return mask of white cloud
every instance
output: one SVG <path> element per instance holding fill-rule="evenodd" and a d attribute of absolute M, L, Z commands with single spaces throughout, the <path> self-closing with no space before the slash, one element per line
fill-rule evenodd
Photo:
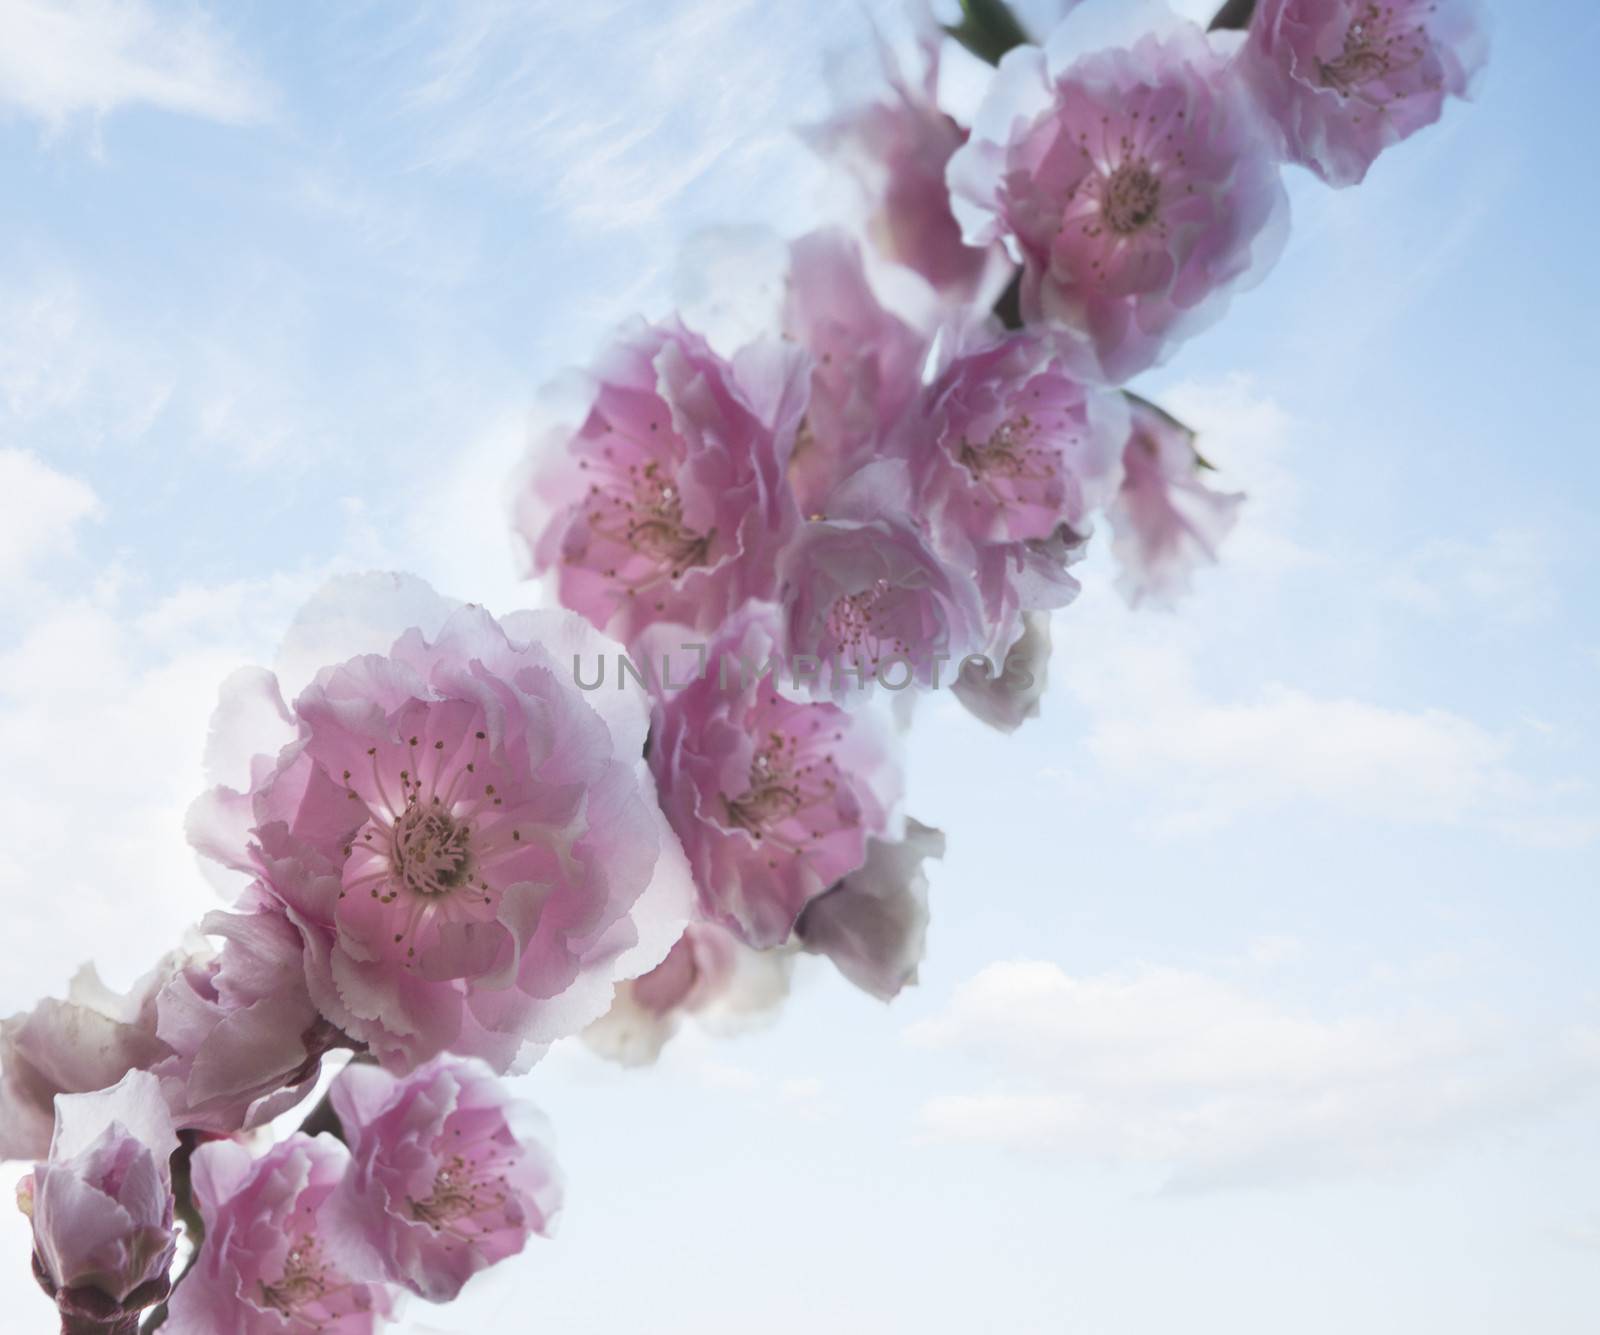
<path fill-rule="evenodd" d="M 1516 741 L 1455 712 L 1437 707 L 1408 708 L 1313 691 L 1238 671 L 1225 694 L 1200 682 L 1204 627 L 1139 620 L 1093 590 L 1073 610 L 1081 639 L 1096 651 L 1065 660 L 1058 674 L 1088 713 L 1087 748 L 1106 772 L 1139 789 L 1153 826 L 1166 834 L 1219 828 L 1247 814 L 1295 807 L 1398 824 L 1458 825 L 1471 820 L 1533 845 L 1582 845 L 1600 834 L 1590 788 L 1584 783 L 1543 781 L 1523 772 Z"/>
<path fill-rule="evenodd" d="M 1127 974 L 1074 978 L 1050 962 L 992 964 L 959 988 L 944 1013 L 909 1028 L 918 1045 L 965 1050 L 992 1065 L 998 1077 L 984 1091 L 934 1097 L 922 1110 L 922 1131 L 933 1140 L 986 1143 L 1166 1169 L 1171 1190 L 1195 1190 L 1407 1168 L 1446 1142 L 1535 1114 L 1600 1088 L 1600 1050 L 1593 1031 L 1522 1031 L 1494 1018 L 1472 1015 L 1444 1018 L 1401 1005 L 1388 1012 L 1317 1018 L 1203 973 L 1149 966 Z"/>
<path fill-rule="evenodd" d="M 148 338 L 117 337 L 74 276 L 36 254 L 23 254 L 0 270 L 0 429 L 10 436 L 48 430 L 52 443 L 98 443 L 110 437 L 135 438 L 145 431 L 169 400 L 175 379 L 172 368 L 150 347 Z"/>
<path fill-rule="evenodd" d="M 116 595 L 73 599 L 38 610 L 15 642 L 0 650 L 0 749 L 8 758 L 0 776 L 0 802 L 7 828 L 27 835 L 8 839 L 0 856 L 0 883 L 7 886 L 8 969 L 0 988 L 0 1014 L 29 1005 L 42 994 L 59 994 L 78 961 L 98 959 L 107 977 L 127 983 L 170 947 L 184 923 L 219 905 L 184 841 L 184 814 L 203 784 L 201 760 L 219 685 L 231 671 L 271 650 L 258 642 L 284 620 L 304 591 L 271 579 L 205 591 L 214 628 L 222 604 L 235 631 L 252 621 L 255 634 L 200 633 L 192 591 L 161 601 L 143 618 L 120 606 Z"/>
<path fill-rule="evenodd" d="M 77 527 L 85 520 L 99 516 L 102 508 L 94 490 L 81 480 L 56 471 L 26 450 L 0 448 L 0 588 L 23 579 L 42 561 L 72 551 Z"/>
<path fill-rule="evenodd" d="M 228 123 L 256 122 L 267 114 L 272 96 L 261 80 L 246 67 L 203 11 L 163 12 L 142 0 L 0 0 L 0 106 L 11 106 L 57 130 L 76 116 L 103 116 L 123 106 L 142 105 Z"/>
<path fill-rule="evenodd" d="M 1407 609 L 1432 617 L 1465 616 L 1477 621 L 1521 626 L 1547 618 L 1555 612 L 1558 602 L 1553 575 L 1556 549 L 1546 530 L 1526 528 L 1501 528 L 1477 540 L 1435 539 L 1396 561 L 1379 582 L 1379 592 Z"/>

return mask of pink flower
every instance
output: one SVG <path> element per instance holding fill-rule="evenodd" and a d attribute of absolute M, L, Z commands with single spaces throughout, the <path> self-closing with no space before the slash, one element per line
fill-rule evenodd
<path fill-rule="evenodd" d="M 999 336 L 978 334 L 969 349 L 951 358 L 928 391 L 925 418 L 917 424 L 913 461 L 918 507 L 950 550 L 975 549 L 984 545 L 1048 538 L 1062 525 L 1087 532 L 1089 516 L 1117 487 L 1128 420 L 1121 395 L 1098 386 L 1051 341 L 1032 332 Z"/>
<path fill-rule="evenodd" d="M 1263 272 L 1282 244 L 1287 203 L 1269 139 L 1252 104 L 1198 29 L 1188 25 L 1163 39 L 1148 35 L 1132 47 L 1089 54 L 1064 67 L 1037 47 L 1017 47 L 1002 60 L 969 143 L 952 158 L 948 178 L 969 244 L 1003 239 L 1023 268 L 1021 299 L 1024 317 L 1074 331 L 1090 340 L 1107 378 L 1119 382 L 1161 360 L 1176 343 L 1221 313 L 1229 291 Z"/>
<path fill-rule="evenodd" d="M 272 759 L 255 765 L 249 793 L 222 791 L 198 805 L 190 826 L 198 847 L 259 877 L 259 891 L 278 899 L 301 934 L 309 993 L 324 1016 L 394 1069 L 408 1069 L 446 1050 L 483 1057 L 499 1070 L 533 1058 L 555 1038 L 578 1032 L 608 1006 L 613 983 L 653 967 L 681 932 L 693 895 L 677 844 L 662 820 L 642 755 L 647 727 L 644 701 L 634 693 L 583 693 L 572 680 L 575 660 L 617 651 L 570 613 L 523 613 L 499 623 L 478 607 L 453 613 L 431 641 L 418 631 L 405 632 L 384 655 L 366 654 L 322 671 L 295 702 L 295 737 Z"/>
<path fill-rule="evenodd" d="M 976 718 L 1002 732 L 1012 733 L 1025 721 L 1038 716 L 1046 683 L 1051 647 L 1050 614 L 1046 611 L 1023 612 L 1021 630 L 1005 653 L 997 672 L 987 660 L 973 660 L 963 664 L 952 689 L 955 696 Z"/>
<path fill-rule="evenodd" d="M 497 1080 L 476 1064 L 440 1057 L 400 1079 L 365 1064 L 348 1066 L 331 1087 L 331 1099 L 353 1156 L 343 1182 L 326 1208 L 335 1249 L 350 1273 L 376 1274 L 433 1302 L 450 1302 L 474 1273 L 521 1251 L 531 1233 L 547 1237 L 562 1203 L 562 1184 L 553 1158 L 539 1137 L 543 1127 L 529 1106 L 509 1100 Z"/>
<path fill-rule="evenodd" d="M 803 514 L 829 513 L 834 490 L 857 469 L 879 452 L 886 433 L 917 392 L 926 343 L 917 332 L 878 303 L 863 269 L 859 247 L 846 233 L 831 228 L 804 235 L 792 244 L 787 298 L 782 318 L 785 333 L 809 353 L 813 364 L 808 401 L 788 477 Z"/>
<path fill-rule="evenodd" d="M 64 1329 L 135 1331 L 138 1311 L 164 1297 L 175 1249 L 174 1209 L 169 1160 L 178 1143 L 155 1077 L 144 1071 L 129 1071 L 114 1087 L 93 1093 L 61 1095 L 56 1102 L 56 1123 L 47 1161 L 38 1163 L 19 1197 L 32 1218 L 36 1275 L 62 1311 Z"/>
<path fill-rule="evenodd" d="M 915 981 L 924 950 L 928 919 L 926 875 L 922 866 L 925 859 L 943 857 L 945 842 L 942 832 L 907 818 L 902 840 L 872 839 L 864 865 L 808 905 L 797 926 L 797 935 L 807 951 L 827 956 L 847 979 L 863 990 L 888 1002 L 906 985 Z"/>
<path fill-rule="evenodd" d="M 322 1055 L 340 1036 L 321 1018 L 307 988 L 301 935 L 278 904 L 267 899 L 250 913 L 210 913 L 201 925 L 206 932 L 224 938 L 221 950 L 215 957 L 193 960 L 163 988 L 157 999 L 159 1037 L 173 1052 L 153 1066 L 180 1126 L 222 1133 L 258 1126 L 300 1102 L 317 1079 Z"/>
<path fill-rule="evenodd" d="M 1202 463 L 1194 448 L 1194 434 L 1155 406 L 1136 398 L 1132 402 L 1133 426 L 1124 455 L 1125 476 L 1121 489 L 1106 511 L 1114 534 L 1111 549 L 1120 566 L 1119 586 L 1132 605 L 1148 600 L 1166 604 L 1188 589 L 1194 568 L 1216 562 L 1218 545 L 1234 525 L 1243 495 L 1215 492 L 1204 484 Z"/>
<path fill-rule="evenodd" d="M 1020 613 L 1065 605 L 1079 587 L 1065 569 L 1077 557 L 1090 530 L 1090 514 L 1115 492 L 1120 480 L 1122 447 L 1127 435 L 1127 411 L 1121 395 L 1098 385 L 1083 365 L 1084 357 L 1037 333 L 1001 335 L 985 324 L 963 331 L 948 328 L 940 338 L 947 351 L 921 409 L 905 430 L 918 512 L 933 531 L 939 551 L 949 565 L 974 570 L 983 599 L 984 649 L 998 657 L 1021 635 Z"/>
<path fill-rule="evenodd" d="M 628 642 L 653 621 L 675 622 L 709 632 L 748 598 L 772 595 L 777 556 L 799 517 L 784 481 L 804 405 L 807 366 L 800 352 L 768 342 L 747 346 L 730 365 L 717 356 L 700 336 L 675 323 L 626 327 L 593 372 L 593 396 L 586 420 L 559 452 L 538 458 L 536 478 L 519 496 L 516 522 L 539 571 L 554 570 L 560 603 Z"/>
<path fill-rule="evenodd" d="M 715 922 L 693 922 L 662 963 L 649 973 L 619 985 L 610 1011 L 584 1031 L 583 1040 L 598 1054 L 630 1067 L 654 1062 L 685 1016 L 693 1016 L 700 1025 L 714 1032 L 737 1032 L 767 1019 L 787 995 L 794 952 L 786 947 L 755 951 Z"/>
<path fill-rule="evenodd" d="M 351 1160 L 346 1148 L 330 1135 L 311 1137 L 294 1133 L 256 1160 L 236 1141 L 214 1141 L 199 1146 L 190 1165 L 195 1202 L 205 1225 L 205 1239 L 195 1265 L 174 1291 L 163 1331 L 182 1335 L 370 1335 L 393 1313 L 394 1296 L 375 1276 L 354 1276 L 333 1260 L 329 1224 L 324 1212 Z"/>
<path fill-rule="evenodd" d="M 705 670 L 657 707 L 649 755 L 667 818 L 683 842 L 699 891 L 701 912 L 757 948 L 785 943 L 804 904 L 863 862 L 867 837 L 885 829 L 894 800 L 896 779 L 881 739 L 865 720 L 829 704 L 794 702 L 780 693 L 781 665 L 774 666 L 780 645 L 773 608 L 754 604 L 733 619 L 708 648 Z"/>
<path fill-rule="evenodd" d="M 72 980 L 66 1001 L 47 998 L 30 1010 L 0 1022 L 0 1159 L 40 1159 L 48 1153 L 54 1121 L 55 1095 L 86 1093 L 116 1084 L 130 1069 L 151 1066 L 168 1051 L 157 1035 L 157 993 L 182 964 L 183 952 L 173 952 L 134 985 L 127 995 L 115 994 L 102 983 L 92 965 L 85 965 Z"/>
<path fill-rule="evenodd" d="M 1467 97 L 1487 57 L 1487 44 L 1476 0 L 1260 0 L 1239 60 L 1242 73 L 1281 133 L 1286 156 L 1337 187 L 1359 183 L 1382 150 L 1440 119 L 1446 96 Z"/>
<path fill-rule="evenodd" d="M 943 34 L 931 19 L 919 27 L 916 69 L 907 72 L 880 34 L 877 46 L 887 86 L 881 99 L 843 108 L 829 120 L 801 132 L 817 153 L 855 178 L 867 210 L 865 230 L 872 245 L 883 258 L 917 273 L 949 302 L 991 305 L 1012 271 L 1000 246 L 968 247 L 952 211 L 944 175 L 950 158 L 967 139 L 967 132 L 938 106 L 939 49 Z"/>
<path fill-rule="evenodd" d="M 965 570 L 942 559 L 892 501 L 884 503 L 877 518 L 839 518 L 805 524 L 786 561 L 782 597 L 788 645 L 796 663 L 805 658 L 822 665 L 817 681 L 839 697 L 877 682 L 892 691 L 911 685 L 936 687 L 947 665 L 981 649 L 987 637 L 977 583 Z M 864 499 L 879 490 L 876 483 L 859 488 Z M 855 513 L 870 514 L 874 508 L 866 503 Z"/>

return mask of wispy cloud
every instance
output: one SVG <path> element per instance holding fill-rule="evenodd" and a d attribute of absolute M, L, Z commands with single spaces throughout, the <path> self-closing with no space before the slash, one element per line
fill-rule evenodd
<path fill-rule="evenodd" d="M 787 12 L 750 0 L 653 7 L 605 3 L 559 9 L 484 1 L 451 8 L 444 24 L 419 23 L 399 50 L 405 59 L 422 55 L 404 103 L 419 123 L 424 166 L 470 168 L 516 188 L 545 195 L 585 227 L 636 228 L 648 224 L 691 186 L 731 160 L 770 176 L 774 162 L 800 155 L 773 151 L 787 132 L 795 98 L 816 89 L 815 71 L 772 65 L 765 54 L 784 42 L 774 28 L 794 28 L 860 21 L 847 6 L 831 4 Z"/>
<path fill-rule="evenodd" d="M 0 0 L 0 103 L 42 121 L 54 132 L 78 117 L 99 118 L 126 106 L 142 105 L 227 123 L 257 122 L 268 115 L 274 98 L 270 88 L 240 57 L 207 14 L 194 8 L 165 12 L 141 0 Z"/>
<path fill-rule="evenodd" d="M 1554 574 L 1558 554 L 1556 545 L 1547 530 L 1529 527 L 1505 527 L 1471 540 L 1444 538 L 1431 540 L 1397 560 L 1378 584 L 1381 593 L 1403 607 L 1429 617 L 1467 616 L 1479 624 L 1523 626 L 1548 618 L 1559 607 Z"/>
<path fill-rule="evenodd" d="M 1051 962 L 993 963 L 960 987 L 943 1012 L 907 1031 L 915 1044 L 974 1054 L 995 1072 L 983 1091 L 934 1097 L 921 1111 L 922 1132 L 932 1140 L 981 1143 L 1166 1169 L 1168 1190 L 1192 1191 L 1404 1170 L 1447 1143 L 1557 1108 L 1600 1089 L 1600 1042 L 1593 1027 L 1529 1030 L 1481 1013 L 1443 1016 L 1407 1006 L 1402 996 L 1391 1011 L 1317 1016 L 1292 1008 L 1215 976 L 1181 969 L 1146 967 L 1122 973 L 1075 978 Z"/>
<path fill-rule="evenodd" d="M 0 589 L 19 584 L 44 560 L 72 551 L 79 524 L 101 512 L 100 502 L 92 488 L 81 480 L 58 472 L 26 450 L 0 448 Z"/>

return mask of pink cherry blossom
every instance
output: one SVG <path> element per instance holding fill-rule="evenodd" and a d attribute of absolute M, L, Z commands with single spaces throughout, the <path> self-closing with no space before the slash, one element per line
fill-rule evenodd
<path fill-rule="evenodd" d="M 928 390 L 925 413 L 914 429 L 913 463 L 918 509 L 949 550 L 963 552 L 991 544 L 1048 538 L 1062 525 L 1087 532 L 1089 514 L 1114 492 L 1120 479 L 1121 451 L 1128 417 L 1118 393 L 1098 386 L 1049 339 L 1032 333 L 976 337 L 971 348 L 952 358 Z"/>
<path fill-rule="evenodd" d="M 352 1155 L 351 1167 L 326 1209 L 335 1251 L 351 1273 L 376 1274 L 433 1302 L 450 1302 L 474 1273 L 521 1251 L 531 1233 L 548 1236 L 561 1205 L 563 1186 L 538 1117 L 529 1106 L 509 1100 L 500 1084 L 483 1066 L 441 1057 L 400 1078 L 363 1064 L 346 1067 L 329 1093 Z"/>
<path fill-rule="evenodd" d="M 717 923 L 692 922 L 668 956 L 652 972 L 619 985 L 610 1011 L 584 1031 L 584 1042 L 599 1054 L 629 1067 L 654 1062 L 686 1016 L 713 1033 L 738 1033 L 769 1019 L 788 993 L 794 951 L 786 947 L 756 951 Z"/>
<path fill-rule="evenodd" d="M 798 703 L 781 693 L 782 666 L 771 669 L 781 645 L 774 608 L 752 603 L 709 645 L 705 669 L 656 708 L 650 754 L 666 816 L 683 842 L 699 890 L 701 913 L 757 948 L 783 944 L 805 903 L 862 863 L 867 837 L 885 829 L 893 806 L 897 781 L 883 740 L 868 720 L 826 703 Z"/>
<path fill-rule="evenodd" d="M 807 951 L 827 956 L 847 979 L 866 992 L 887 1002 L 915 980 L 924 952 L 928 920 L 927 879 L 922 864 L 926 859 L 943 857 L 945 842 L 942 832 L 907 818 L 903 837 L 896 840 L 875 838 L 870 841 L 864 865 L 808 904 L 797 925 L 797 935 Z"/>
<path fill-rule="evenodd" d="M 1243 495 L 1214 491 L 1205 484 L 1203 466 L 1194 448 L 1194 433 L 1153 405 L 1135 398 L 1132 411 L 1133 426 L 1124 454 L 1124 482 L 1107 510 L 1113 533 L 1111 550 L 1120 567 L 1119 586 L 1132 605 L 1150 601 L 1166 605 L 1188 588 L 1193 571 L 1201 565 L 1215 563 L 1219 544 L 1235 524 Z"/>
<path fill-rule="evenodd" d="M 951 160 L 948 177 L 967 242 L 980 245 L 1002 238 L 1023 268 L 1021 301 L 1024 318 L 1074 331 L 1090 341 L 1109 380 L 1119 382 L 1161 360 L 1177 342 L 1219 315 L 1231 290 L 1260 275 L 1279 251 L 1285 230 L 1286 200 L 1267 132 L 1249 97 L 1198 28 L 1186 24 L 1163 39 L 1149 34 L 1133 46 L 1092 53 L 1065 64 L 1036 47 L 1014 48 L 1002 61 L 968 144 Z"/>
<path fill-rule="evenodd" d="M 433 639 L 409 630 L 384 655 L 366 654 L 322 671 L 294 703 L 295 738 L 265 765 L 255 765 L 249 793 L 221 791 L 198 805 L 190 826 L 200 848 L 259 877 L 258 891 L 279 901 L 302 936 L 308 987 L 321 1014 L 393 1069 L 407 1069 L 445 1050 L 484 1058 L 499 1070 L 534 1058 L 557 1037 L 578 1032 L 608 1006 L 613 983 L 653 967 L 681 932 L 693 897 L 681 852 L 661 817 L 642 755 L 647 724 L 644 700 L 632 693 L 583 693 L 572 680 L 575 660 L 618 651 L 575 616 L 559 612 L 524 613 L 498 622 L 478 607 L 451 614 Z"/>
<path fill-rule="evenodd" d="M 105 987 L 92 965 L 86 964 L 72 980 L 66 1000 L 47 998 L 30 1010 L 0 1022 L 0 1159 L 41 1159 L 47 1154 L 51 1140 L 55 1095 L 93 1092 L 115 1084 L 131 1069 L 151 1066 L 169 1051 L 157 1036 L 157 993 L 181 966 L 186 954 L 180 951 L 169 954 L 124 996 Z"/>
<path fill-rule="evenodd" d="M 962 665 L 951 691 L 976 718 L 1002 732 L 1013 732 L 1028 720 L 1038 716 L 1045 687 L 1051 648 L 1050 614 L 1046 611 L 1023 612 L 1021 628 L 1014 642 L 1007 649 L 996 671 L 989 659 L 972 659 Z"/>
<path fill-rule="evenodd" d="M 214 1141 L 201 1145 L 193 1155 L 191 1170 L 194 1199 L 206 1231 L 197 1262 L 174 1291 L 163 1331 L 172 1335 L 371 1335 L 394 1311 L 394 1294 L 374 1276 L 354 1276 L 331 1257 L 332 1243 L 325 1208 L 348 1168 L 350 1152 L 334 1137 L 293 1134 L 256 1159 L 237 1141 Z"/>
<path fill-rule="evenodd" d="M 829 513 L 835 488 L 878 452 L 886 434 L 917 391 L 926 347 L 923 337 L 880 304 L 865 274 L 858 245 L 843 231 L 828 229 L 804 235 L 793 243 L 787 297 L 782 317 L 784 332 L 809 353 L 813 364 L 809 398 L 788 476 L 803 514 Z"/>
<path fill-rule="evenodd" d="M 1021 635 L 1021 614 L 1064 605 L 1079 591 L 1067 567 L 1079 557 L 1091 528 L 1090 517 L 1118 487 L 1129 416 L 1122 395 L 1098 385 L 1079 350 L 1035 333 L 1001 334 L 986 325 L 946 329 L 940 339 L 944 355 L 919 412 L 901 433 L 911 464 L 917 508 L 949 565 L 973 569 L 982 598 L 985 651 L 999 659 Z"/>
<path fill-rule="evenodd" d="M 178 1143 L 156 1078 L 144 1071 L 129 1071 L 115 1086 L 98 1092 L 60 1095 L 56 1102 L 56 1121 L 48 1159 L 37 1164 L 19 1199 L 32 1220 L 36 1277 L 62 1310 L 63 1328 L 123 1333 L 137 1330 L 137 1312 L 165 1296 L 176 1241 L 169 1160 Z"/>
<path fill-rule="evenodd" d="M 911 685 L 935 687 L 948 665 L 980 650 L 987 638 L 977 584 L 969 572 L 942 559 L 909 520 L 886 506 L 882 517 L 870 519 L 843 518 L 806 523 L 786 560 L 782 597 L 789 652 L 822 665 L 817 681 L 839 697 L 878 683 L 894 691 Z"/>
<path fill-rule="evenodd" d="M 1474 0 L 1260 0 L 1239 63 L 1243 74 L 1281 134 L 1286 155 L 1336 187 L 1359 183 L 1381 151 L 1440 119 L 1446 96 L 1467 97 L 1488 53 L 1480 6 Z"/>
<path fill-rule="evenodd" d="M 659 326 L 633 325 L 624 329 L 595 368 L 589 413 L 575 434 L 542 443 L 534 478 L 518 495 L 517 528 L 533 554 L 536 571 L 554 570 L 559 601 L 627 642 L 655 621 L 675 622 L 708 632 L 748 598 L 772 596 L 778 553 L 799 518 L 784 480 L 803 410 L 808 366 L 800 351 L 768 341 L 745 347 L 730 364 L 717 356 L 701 337 L 673 321 Z"/>
<path fill-rule="evenodd" d="M 300 1102 L 317 1078 L 321 1056 L 340 1036 L 319 1014 L 307 988 L 301 935 L 280 906 L 267 898 L 250 913 L 210 913 L 201 929 L 224 940 L 215 957 L 193 959 L 158 994 L 158 1035 L 173 1052 L 153 1066 L 180 1126 L 226 1133 L 259 1125 Z"/>
<path fill-rule="evenodd" d="M 948 301 L 991 305 L 1013 270 L 1000 246 L 968 247 L 952 211 L 944 175 L 950 158 L 966 140 L 968 132 L 940 108 L 937 96 L 942 33 L 929 15 L 921 15 L 914 58 L 908 69 L 879 33 L 876 45 L 886 85 L 877 99 L 842 107 L 830 120 L 803 130 L 804 139 L 822 156 L 854 178 L 866 207 L 865 232 L 874 249 L 885 259 L 917 273 Z"/>

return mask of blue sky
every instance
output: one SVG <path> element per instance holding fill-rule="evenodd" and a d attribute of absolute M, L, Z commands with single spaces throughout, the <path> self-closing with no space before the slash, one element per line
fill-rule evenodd
<path fill-rule="evenodd" d="M 922 986 L 885 1009 L 816 968 L 772 1028 L 730 1040 L 686 1030 L 654 1071 L 624 1073 L 562 1048 L 520 1083 L 556 1121 L 572 1197 L 562 1235 L 435 1312 L 414 1304 L 410 1330 L 1009 1332 L 1046 1335 L 1320 1332 L 1587 1335 L 1600 1317 L 1600 995 L 1593 966 L 1600 831 L 1600 603 L 1593 590 L 1600 469 L 1589 400 L 1600 271 L 1592 256 L 1591 62 L 1600 16 L 1565 1 L 1503 8 L 1484 91 L 1341 194 L 1293 174 L 1294 235 L 1276 271 L 1144 386 L 1203 428 L 1205 453 L 1252 499 L 1223 563 L 1175 614 L 1127 612 L 1095 560 L 1083 599 L 1059 617 L 1045 718 L 1004 740 L 934 699 L 914 737 L 911 811 L 949 833 Z M 537 389 L 630 312 L 665 313 L 680 244 L 714 223 L 804 229 L 836 202 L 788 125 L 824 112 L 823 49 L 861 45 L 862 10 L 844 0 L 417 6 L 0 2 L 0 778 L 0 889 L 9 948 L 0 1011 L 25 1007 L 91 957 L 123 985 L 214 901 L 181 839 L 215 684 L 238 663 L 268 661 L 297 604 L 333 570 L 400 566 L 500 610 L 525 602 L 501 513 Z M 27 1279 L 21 1220 L 0 1215 L 0 1293 L 42 1331 L 49 1313 Z"/>

